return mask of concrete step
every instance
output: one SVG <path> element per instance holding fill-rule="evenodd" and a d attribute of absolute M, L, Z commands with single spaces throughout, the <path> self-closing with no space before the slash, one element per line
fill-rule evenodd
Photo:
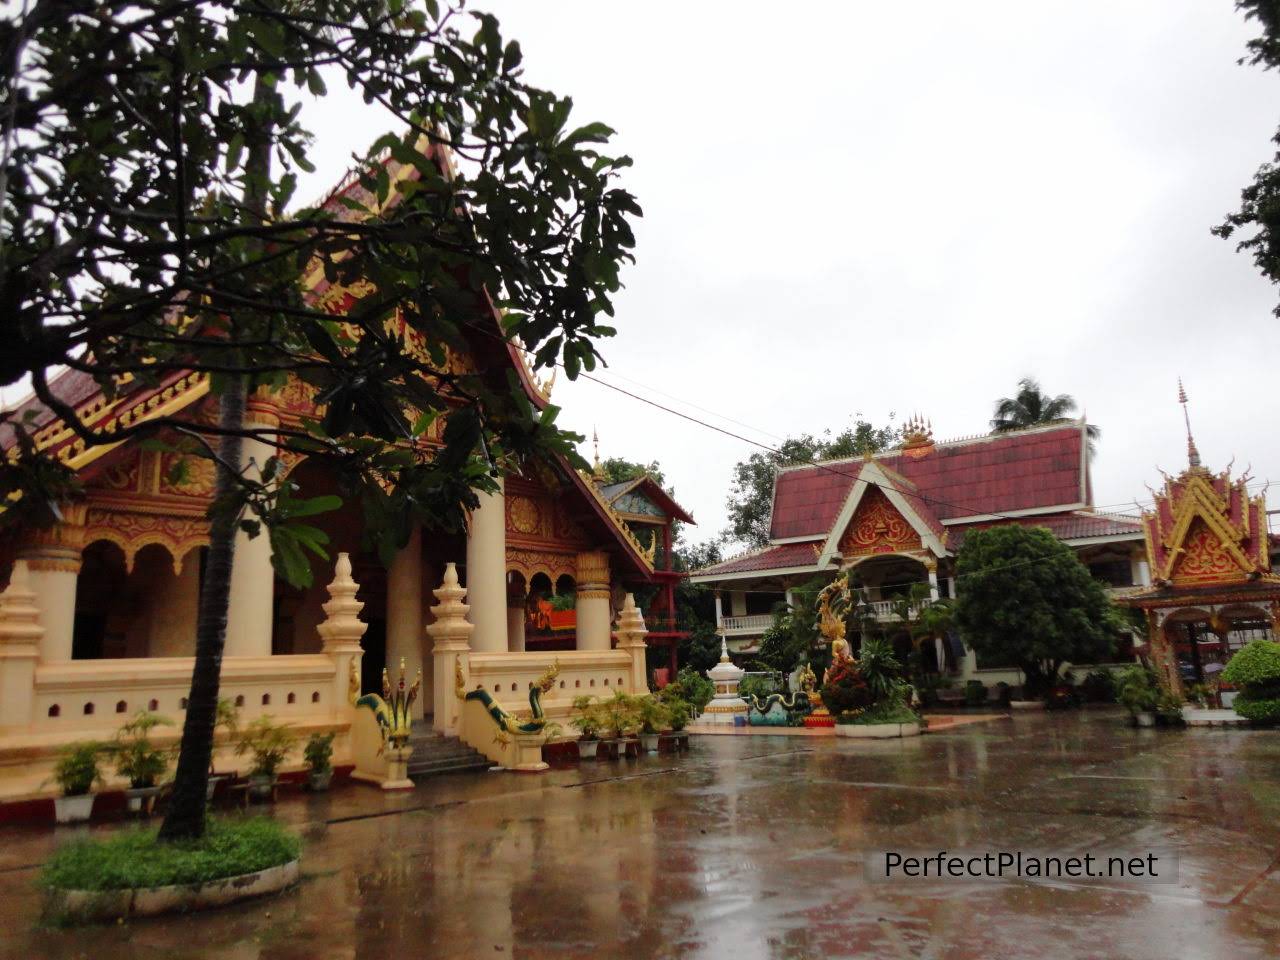
<path fill-rule="evenodd" d="M 413 750 L 408 765 L 408 775 L 412 778 L 424 777 L 442 773 L 487 770 L 491 764 L 487 758 L 455 737 L 448 737 L 427 729 L 414 731 L 409 742 Z"/>

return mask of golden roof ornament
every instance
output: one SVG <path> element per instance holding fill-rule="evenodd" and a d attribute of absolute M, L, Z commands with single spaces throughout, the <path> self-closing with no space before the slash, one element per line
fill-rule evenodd
<path fill-rule="evenodd" d="M 931 421 L 926 419 L 916 412 L 908 418 L 903 428 L 903 440 L 902 451 L 907 457 L 920 458 L 925 456 L 934 448 L 934 440 Z"/>
<path fill-rule="evenodd" d="M 1186 426 L 1189 468 L 1193 471 L 1203 470 L 1199 453 L 1195 443 L 1189 421 L 1188 404 L 1187 395 L 1180 377 L 1178 377 L 1178 401 L 1183 406 L 1184 420 Z"/>
<path fill-rule="evenodd" d="M 606 482 L 608 478 L 605 470 L 599 456 L 598 435 L 598 430 L 593 426 L 593 442 L 594 452 L 592 476 L 599 482 Z"/>

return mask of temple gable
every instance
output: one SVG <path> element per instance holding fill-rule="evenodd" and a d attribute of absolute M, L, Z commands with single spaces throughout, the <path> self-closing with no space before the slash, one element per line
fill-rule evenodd
<path fill-rule="evenodd" d="M 863 494 L 853 516 L 840 537 L 839 552 L 845 557 L 901 552 L 921 552 L 924 548 L 921 538 L 912 525 L 898 510 L 878 487 L 868 487 Z"/>

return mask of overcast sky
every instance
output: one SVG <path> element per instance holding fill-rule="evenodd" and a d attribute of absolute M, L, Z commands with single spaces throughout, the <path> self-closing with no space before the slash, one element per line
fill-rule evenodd
<path fill-rule="evenodd" d="M 705 418 L 708 410 L 751 426 L 750 436 L 765 442 L 799 431 L 839 430 L 859 413 L 877 423 L 918 412 L 932 419 L 938 439 L 985 432 L 995 397 L 1012 394 L 1021 375 L 1038 377 L 1047 391 L 1072 393 L 1104 432 L 1093 474 L 1098 506 L 1130 504 L 1186 462 L 1176 377 L 1185 378 L 1198 444 L 1208 467 L 1251 466 L 1259 480 L 1276 479 L 1270 502 L 1280 506 L 1280 442 L 1275 431 L 1280 365 L 1280 323 L 1269 313 L 1278 295 L 1231 244 L 1210 235 L 1266 153 L 1277 123 L 1277 77 L 1235 63 L 1252 33 L 1228 0 L 851 3 L 806 4 L 537 2 L 496 0 L 484 5 L 523 46 L 528 79 L 574 98 L 576 119 L 608 122 L 636 164 L 627 183 L 643 205 L 636 259 L 617 302 L 618 337 L 602 345 L 613 382 Z M 587 382 L 565 383 L 562 374 L 553 399 L 564 406 L 563 423 L 588 435 L 598 427 L 603 455 L 660 461 L 680 500 L 698 518 L 697 540 L 722 529 L 731 467 L 753 448 Z M 321 183 L 338 177 L 355 142 L 366 143 L 387 125 L 376 110 L 347 99 L 314 115 Z"/>
<path fill-rule="evenodd" d="M 602 344 L 612 382 L 689 411 L 772 443 L 789 432 L 839 430 L 859 413 L 877 423 L 917 412 L 932 419 L 938 439 L 985 432 L 995 397 L 1012 394 L 1021 375 L 1076 397 L 1104 432 L 1093 474 L 1098 506 L 1133 506 L 1165 470 L 1181 470 L 1186 454 L 1175 378 L 1185 379 L 1196 436 L 1207 466 L 1250 465 L 1280 507 L 1280 443 L 1275 432 L 1280 323 L 1269 314 L 1277 295 L 1232 244 L 1209 235 L 1267 153 L 1277 123 L 1278 77 L 1235 64 L 1251 32 L 1227 0 L 1177 0 L 760 4 L 495 0 L 472 5 L 498 13 L 505 35 L 521 41 L 529 80 L 575 98 L 577 121 L 602 120 L 618 130 L 617 146 L 636 160 L 627 183 L 644 207 L 636 258 L 616 301 L 618 337 Z M 565 407 L 562 423 L 588 435 L 598 427 L 603 455 L 660 461 L 681 502 L 697 516 L 696 540 L 722 529 L 731 467 L 754 449 L 588 382 L 566 383 L 562 374 L 553 399 Z M 320 194 L 391 121 L 333 84 L 334 97 L 303 115 L 316 134 L 317 172 L 299 195 Z"/>

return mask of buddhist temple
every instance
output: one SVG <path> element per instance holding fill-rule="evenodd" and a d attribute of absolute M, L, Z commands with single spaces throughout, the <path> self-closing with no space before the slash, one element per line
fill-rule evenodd
<path fill-rule="evenodd" d="M 718 628 L 735 654 L 749 657 L 772 622 L 772 611 L 798 585 L 847 570 L 879 621 L 899 624 L 902 602 L 927 585 L 927 596 L 911 602 L 918 605 L 957 595 L 953 562 L 969 530 L 1010 523 L 1047 528 L 1073 550 L 1115 596 L 1150 584 L 1142 524 L 1137 516 L 1100 513 L 1094 509 L 1087 424 L 1083 419 L 950 441 L 935 441 L 928 421 L 915 416 L 908 422 L 901 447 L 872 455 L 778 469 L 775 479 L 768 545 L 694 573 L 691 580 L 716 588 Z M 956 637 L 950 635 L 925 652 L 927 669 L 986 682 L 1021 682 L 1010 664 L 981 663 Z M 1131 659 L 1133 652 L 1122 649 L 1116 658 Z"/>
<path fill-rule="evenodd" d="M 1170 690 L 1181 694 L 1184 682 L 1202 682 L 1213 677 L 1238 650 L 1253 639 L 1274 639 L 1280 632 L 1280 577 L 1273 572 L 1274 539 L 1270 537 L 1264 491 L 1250 496 L 1248 472 L 1232 478 L 1230 467 L 1217 473 L 1203 466 L 1191 429 L 1186 394 L 1179 383 L 1179 394 L 1187 430 L 1187 467 L 1176 476 L 1165 475 L 1163 488 L 1153 493 L 1154 506 L 1142 515 L 1145 546 L 1153 575 L 1150 588 L 1122 598 L 1122 604 L 1144 611 L 1149 624 L 1150 658 Z"/>
<path fill-rule="evenodd" d="M 421 669 L 424 683 L 415 710 L 438 732 L 462 737 L 483 752 L 494 740 L 490 728 L 467 731 L 454 692 L 456 674 L 517 710 L 534 680 L 559 663 L 558 683 L 544 698 L 548 716 L 564 715 L 574 696 L 647 688 L 649 670 L 643 633 L 631 633 L 630 647 L 615 649 L 616 621 L 629 592 L 654 597 L 652 634 L 669 668 L 680 633 L 674 622 L 671 524 L 694 519 L 647 476 L 612 485 L 560 458 L 531 465 L 509 477 L 472 512 L 465 535 L 417 529 L 387 567 L 362 542 L 363 518 L 357 501 L 314 519 L 329 537 L 330 558 L 309 589 L 297 589 L 274 574 L 269 537 L 241 535 L 236 547 L 223 666 L 223 692 L 251 718 L 267 712 L 299 732 L 336 730 L 340 763 L 352 754 L 348 667 L 366 692 L 380 688 L 383 667 L 405 662 L 410 678 Z M 122 720 L 143 707 L 181 722 L 191 676 L 213 477 L 211 461 L 191 457 L 186 472 L 173 469 L 180 455 L 131 441 L 87 448 L 64 423 L 32 397 L 19 407 L 31 416 L 36 446 L 77 472 L 85 496 L 57 506 L 57 521 L 45 528 L 9 525 L 0 536 L 0 589 L 14 580 L 0 623 L 0 799 L 39 794 L 57 750 L 73 740 L 108 736 Z M 105 397 L 91 377 L 73 370 L 52 380 L 52 390 L 101 430 L 180 412 L 196 418 L 212 414 L 209 376 L 180 370 L 156 384 Z M 504 339 L 496 310 L 463 328 L 469 348 L 448 353 L 449 370 L 505 382 L 513 373 L 537 410 L 549 403 L 550 385 L 535 378 L 520 345 Z M 260 389 L 248 402 L 247 421 L 269 430 L 294 426 L 317 411 L 314 389 L 292 378 L 277 390 Z M 259 467 L 277 454 L 302 498 L 336 492 L 323 467 L 264 440 L 249 440 L 245 452 Z M 319 275 L 310 295 L 338 318 L 368 292 L 369 284 L 335 287 Z M 465 613 L 466 625 L 437 643 L 428 635 L 439 609 Z M 334 628 L 332 598 L 350 593 L 359 617 Z M 402 324 L 392 332 L 426 358 L 419 336 Z M 452 564 L 462 594 L 437 597 Z M 415 167 L 388 160 L 390 179 L 417 176 Z M 364 193 L 356 177 L 333 194 Z M 350 556 L 350 575 L 334 565 L 343 554 Z M 0 437 L 12 457 L 16 437 Z"/>

